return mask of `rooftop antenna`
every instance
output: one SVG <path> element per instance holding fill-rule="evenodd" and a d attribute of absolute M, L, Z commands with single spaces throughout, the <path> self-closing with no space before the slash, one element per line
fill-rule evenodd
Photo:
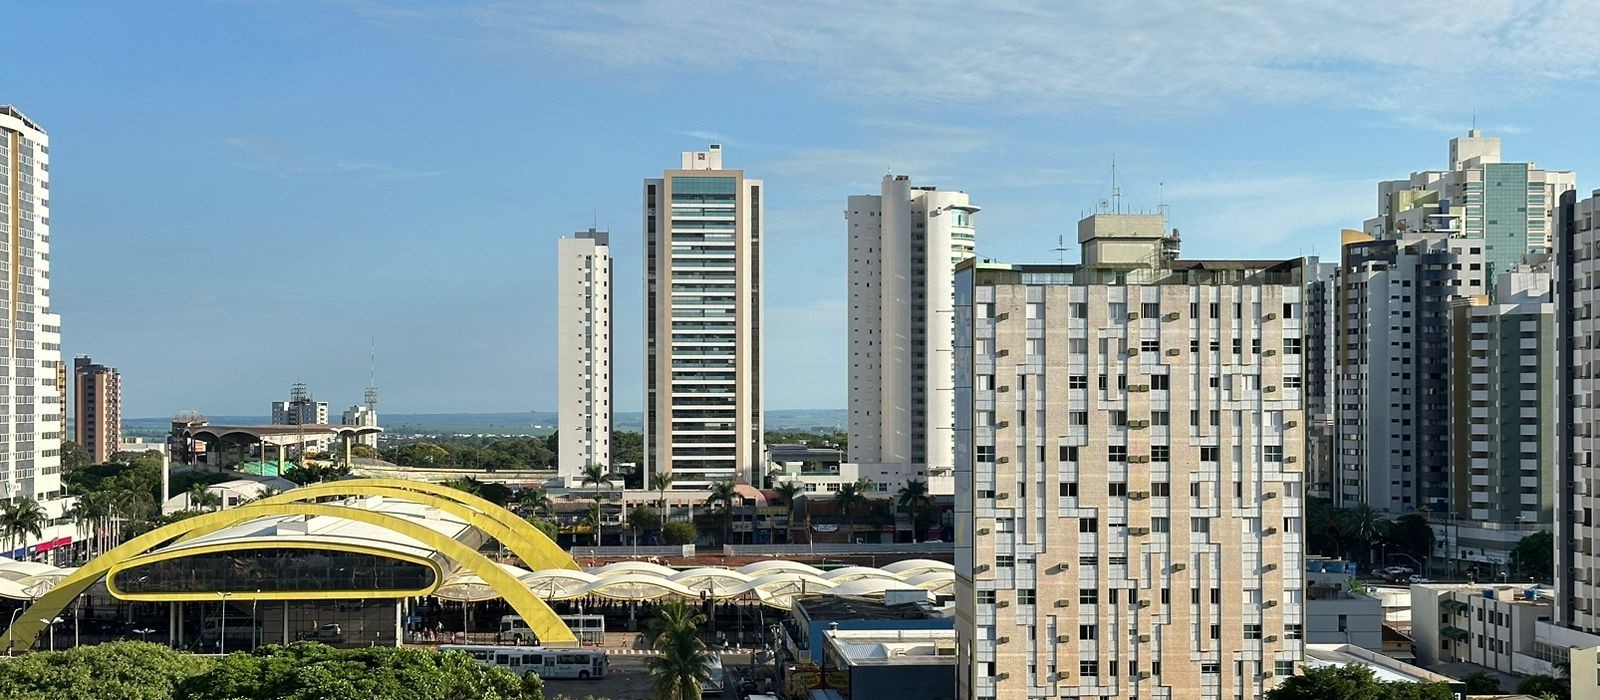
<path fill-rule="evenodd" d="M 1120 201 L 1120 188 L 1117 180 L 1115 158 L 1113 153 L 1111 160 L 1112 197 L 1113 203 L 1114 213 L 1121 214 Z"/>
<path fill-rule="evenodd" d="M 1064 264 L 1064 254 L 1067 249 L 1064 243 L 1064 236 L 1059 234 L 1058 234 L 1058 244 L 1056 248 L 1053 248 L 1058 255 L 1058 264 Z"/>

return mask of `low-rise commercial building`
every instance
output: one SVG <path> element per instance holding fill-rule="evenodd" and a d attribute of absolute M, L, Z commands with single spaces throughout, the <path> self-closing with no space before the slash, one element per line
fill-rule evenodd
<path fill-rule="evenodd" d="M 820 672 L 823 677 L 841 682 L 835 689 L 847 700 L 878 700 L 884 698 L 917 698 L 923 700 L 946 700 L 954 698 L 955 685 L 956 639 L 954 629 L 934 630 L 830 630 L 824 633 L 824 658 Z"/>
<path fill-rule="evenodd" d="M 1536 640 L 1535 626 L 1539 622 L 1550 622 L 1553 612 L 1552 591 L 1513 585 L 1455 584 L 1413 584 L 1411 588 L 1413 635 L 1418 662 L 1424 666 L 1440 663 L 1466 662 L 1509 674 L 1527 674 L 1532 667 L 1518 657 L 1531 658 Z"/>

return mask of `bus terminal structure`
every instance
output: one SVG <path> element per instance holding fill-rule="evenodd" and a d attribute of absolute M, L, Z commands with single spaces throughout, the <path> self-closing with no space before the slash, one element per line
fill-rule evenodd
<path fill-rule="evenodd" d="M 671 599 L 735 603 L 787 610 L 798 597 L 819 594 L 882 596 L 887 591 L 921 590 L 930 599 L 949 598 L 955 581 L 951 564 L 928 560 L 905 560 L 881 567 L 848 567 L 826 571 L 797 562 L 769 559 L 735 569 L 706 567 L 678 570 L 642 561 L 625 561 L 585 570 L 542 532 L 508 510 L 457 489 L 419 481 L 352 479 L 300 487 L 235 508 L 200 514 L 135 537 L 74 569 L 0 558 L 0 598 L 14 602 L 1 643 L 13 651 L 56 646 L 56 636 L 67 630 L 76 641 L 85 623 L 144 638 L 164 631 L 173 645 L 241 648 L 239 638 L 254 644 L 308 639 L 353 645 L 400 644 L 421 601 L 481 602 L 502 601 L 545 646 L 575 645 L 580 641 L 551 607 L 551 602 L 637 605 Z"/>

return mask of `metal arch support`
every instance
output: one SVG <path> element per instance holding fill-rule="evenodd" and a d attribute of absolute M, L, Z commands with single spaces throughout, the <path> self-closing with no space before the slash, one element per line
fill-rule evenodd
<path fill-rule="evenodd" d="M 318 483 L 297 488 L 254 502 L 260 504 L 287 503 L 332 496 L 383 496 L 429 505 L 459 517 L 498 540 L 527 564 L 530 569 L 558 569 L 581 570 L 571 556 L 544 533 L 503 508 L 476 496 L 451 488 L 420 482 L 378 479 L 360 479 Z M 190 533 L 179 540 L 191 539 L 200 533 Z"/>
<path fill-rule="evenodd" d="M 552 609 L 509 573 L 473 549 L 439 532 L 401 517 L 345 506 L 294 502 L 269 504 L 259 503 L 195 516 L 136 537 L 92 560 L 72 573 L 23 611 L 18 620 L 0 636 L 0 643 L 12 650 L 19 640 L 26 640 L 24 648 L 30 648 L 44 626 L 40 621 L 53 618 L 117 564 L 137 556 L 174 538 L 194 532 L 211 532 L 255 519 L 278 516 L 326 516 L 362 522 L 393 531 L 423 543 L 476 574 L 507 601 L 543 643 L 554 645 L 577 645 L 577 639 Z M 239 599 L 250 599 L 251 593 L 239 592 Z"/>

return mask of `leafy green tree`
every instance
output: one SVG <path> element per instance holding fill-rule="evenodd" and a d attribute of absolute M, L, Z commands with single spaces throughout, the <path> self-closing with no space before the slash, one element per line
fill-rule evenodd
<path fill-rule="evenodd" d="M 186 506 L 190 509 L 204 512 L 218 508 L 222 505 L 222 499 L 220 495 L 209 490 L 205 483 L 196 483 L 191 486 L 186 495 Z"/>
<path fill-rule="evenodd" d="M 914 539 L 920 539 L 927 531 L 933 518 L 937 516 L 937 509 L 929 492 L 927 482 L 921 479 L 911 479 L 898 491 L 896 500 L 898 507 L 906 512 L 911 521 Z"/>
<path fill-rule="evenodd" d="M 12 700 L 58 700 L 62 698 L 123 698 L 131 700 L 174 700 L 185 696 L 178 693 L 177 688 L 190 678 L 208 670 L 213 662 L 208 658 L 180 652 L 158 644 L 139 642 L 110 642 L 55 652 L 39 652 L 11 658 L 0 664 L 0 696 Z"/>
<path fill-rule="evenodd" d="M 64 474 L 91 464 L 91 457 L 83 447 L 74 441 L 68 440 L 61 440 L 60 447 L 61 469 Z"/>
<path fill-rule="evenodd" d="M 350 446 L 350 455 L 353 457 L 371 459 L 377 459 L 381 458 L 381 453 L 376 449 L 368 445 L 358 443 Z"/>
<path fill-rule="evenodd" d="M 1482 672 L 1474 672 L 1461 678 L 1469 695 L 1484 695 L 1495 694 L 1499 692 L 1499 681 L 1489 674 Z"/>
<path fill-rule="evenodd" d="M 643 437 L 641 433 L 629 431 L 613 431 L 611 435 L 611 446 L 610 463 L 616 465 L 638 465 L 631 474 L 640 475 L 628 484 L 630 488 L 643 488 L 644 459 L 643 454 Z"/>
<path fill-rule="evenodd" d="M 1549 531 L 1541 531 L 1529 535 L 1520 540 L 1511 553 L 1512 560 L 1516 573 L 1522 576 L 1532 576 L 1546 581 L 1552 576 L 1554 553 L 1554 539 Z"/>
<path fill-rule="evenodd" d="M 525 518 L 529 523 L 542 532 L 553 541 L 556 540 L 559 534 L 559 527 L 554 523 L 550 521 L 534 515 L 530 515 Z"/>
<path fill-rule="evenodd" d="M 797 514 L 797 507 L 799 503 L 799 498 L 804 494 L 804 487 L 800 482 L 790 481 L 780 483 L 776 486 L 775 491 L 779 497 L 788 508 L 789 524 L 791 531 L 799 521 Z"/>
<path fill-rule="evenodd" d="M 697 538 L 697 531 L 693 523 L 679 521 L 665 524 L 663 528 L 663 538 L 664 544 L 673 545 L 693 544 Z"/>
<path fill-rule="evenodd" d="M 640 537 L 642 533 L 659 531 L 662 525 L 662 518 L 656 510 L 648 506 L 642 505 L 633 508 L 628 515 L 628 527 L 633 532 L 636 539 Z"/>
<path fill-rule="evenodd" d="M 1536 675 L 1521 679 L 1516 688 L 1516 693 L 1538 697 L 1552 697 L 1558 700 L 1567 700 L 1570 696 L 1570 680 L 1541 675 Z"/>
<path fill-rule="evenodd" d="M 1343 666 L 1329 666 L 1305 669 L 1303 674 L 1289 677 L 1266 694 L 1267 700 L 1453 700 L 1449 684 L 1437 683 L 1384 682 L 1377 679 L 1372 670 L 1364 666 L 1351 664 Z"/>
<path fill-rule="evenodd" d="M 513 496 L 512 490 L 503 484 L 490 482 L 491 483 L 484 483 L 477 495 L 495 504 L 503 507 L 510 501 Z"/>
<path fill-rule="evenodd" d="M 429 443 L 414 443 L 398 447 L 391 455 L 390 460 L 402 466 L 425 467 L 434 467 L 443 466 L 450 453 L 442 447 Z"/>
<path fill-rule="evenodd" d="M 547 517 L 554 513 L 553 501 L 546 490 L 538 488 L 524 490 L 520 495 L 521 507 L 537 516 Z"/>
<path fill-rule="evenodd" d="M 237 653 L 222 659 L 204 673 L 185 679 L 177 696 L 199 700 L 265 699 L 370 700 L 388 698 L 415 700 L 543 700 L 542 685 L 537 677 L 519 678 L 505 669 L 480 664 L 461 652 L 440 653 L 418 649 L 383 647 L 337 649 L 314 643 L 297 643 L 285 646 L 270 645 L 249 653 Z"/>
<path fill-rule="evenodd" d="M 349 476 L 350 468 L 343 464 L 320 464 L 314 465 L 296 464 L 283 474 L 283 478 L 302 486 L 314 483 L 321 483 L 329 481 L 335 481 Z"/>
<path fill-rule="evenodd" d="M 1382 541 L 1388 544 L 1391 552 L 1403 552 L 1413 560 L 1419 562 L 1427 560 L 1433 548 L 1434 534 L 1426 519 L 1421 515 L 1414 513 L 1403 515 L 1388 523 L 1383 532 Z M 1379 563 L 1387 566 L 1387 561 Z"/>

